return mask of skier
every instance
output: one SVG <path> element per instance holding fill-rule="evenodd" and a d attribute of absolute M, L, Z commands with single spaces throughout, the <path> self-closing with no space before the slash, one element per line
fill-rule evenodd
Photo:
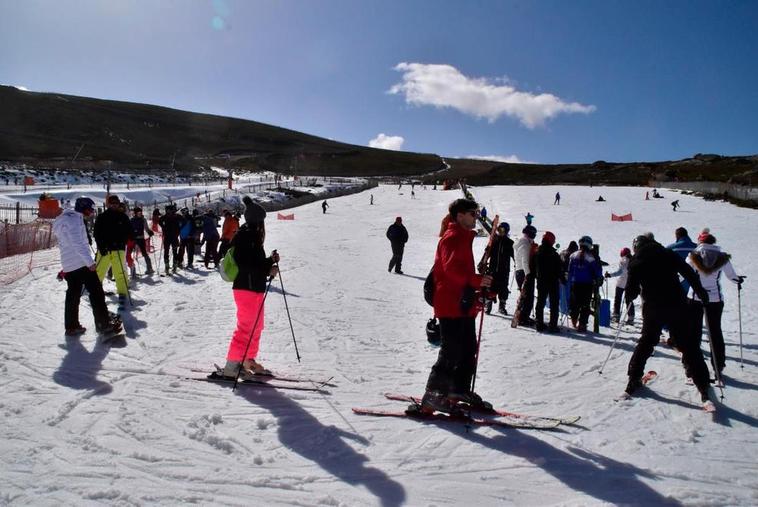
<path fill-rule="evenodd" d="M 219 258 L 223 258 L 226 254 L 233 238 L 239 228 L 239 219 L 228 210 L 224 210 L 224 221 L 222 229 L 219 252 Z"/>
<path fill-rule="evenodd" d="M 682 355 L 682 361 L 688 374 L 692 378 L 700 393 L 704 406 L 712 405 L 708 397 L 709 381 L 708 369 L 692 328 L 692 318 L 687 309 L 686 296 L 680 285 L 678 275 L 681 275 L 687 279 L 693 291 L 703 303 L 707 304 L 709 300 L 708 292 L 704 289 L 696 273 L 677 255 L 644 234 L 634 239 L 633 248 L 634 254 L 629 263 L 625 300 L 627 304 L 635 299 L 641 293 L 643 301 L 642 308 L 643 325 L 640 338 L 629 363 L 628 372 L 629 379 L 625 392 L 631 396 L 642 384 L 641 380 L 645 369 L 645 364 L 659 342 L 662 326 L 667 325 L 671 335 Z"/>
<path fill-rule="evenodd" d="M 534 241 L 537 232 L 535 226 L 527 225 L 522 231 L 524 236 L 516 243 L 515 250 L 515 257 L 516 269 L 515 276 L 520 292 L 517 302 L 516 313 L 511 323 L 512 327 L 518 325 L 529 327 L 534 326 L 534 320 L 530 317 L 534 304 L 535 276 L 534 268 L 535 256 L 538 247 Z"/>
<path fill-rule="evenodd" d="M 111 268 L 115 279 L 120 307 L 124 306 L 128 292 L 127 279 L 124 269 L 125 265 L 124 259 L 127 241 L 133 238 L 132 228 L 128 216 L 119 210 L 121 204 L 117 195 L 110 195 L 107 199 L 107 209 L 95 219 L 94 238 L 96 242 L 98 253 L 96 257 L 98 278 L 102 281 L 109 269 Z"/>
<path fill-rule="evenodd" d="M 605 278 L 619 277 L 616 284 L 612 317 L 612 322 L 620 322 L 620 315 L 621 306 L 628 276 L 628 265 L 631 258 L 631 250 L 627 247 L 623 247 L 620 252 L 620 258 L 618 268 L 616 271 L 605 273 Z M 627 309 L 626 320 L 626 325 L 632 325 L 634 321 L 635 310 L 634 303 L 631 303 Z"/>
<path fill-rule="evenodd" d="M 91 216 L 95 213 L 95 205 L 91 198 L 80 197 L 75 200 L 74 209 L 66 209 L 53 221 L 53 231 L 58 241 L 63 275 L 67 283 L 64 317 L 65 337 L 76 337 L 87 331 L 79 322 L 79 305 L 83 287 L 87 290 L 97 332 L 105 334 L 119 333 L 122 326 L 120 319 L 114 317 L 108 312 L 101 281 L 96 272 L 96 264 L 91 255 L 88 235 L 83 218 Z"/>
<path fill-rule="evenodd" d="M 278 274 L 279 254 L 275 251 L 267 258 L 264 249 L 266 212 L 261 206 L 253 201 L 248 195 L 243 198 L 245 205 L 245 223 L 238 231 L 232 241 L 234 252 L 233 256 L 239 270 L 233 284 L 233 293 L 237 311 L 237 324 L 228 349 L 227 359 L 223 372 L 224 377 L 234 378 L 239 374 L 242 380 L 248 379 L 257 374 L 271 374 L 256 359 L 259 351 L 260 339 L 264 322 L 264 314 L 263 307 L 266 294 L 267 279 Z"/>
<path fill-rule="evenodd" d="M 525 214 L 525 218 L 527 226 L 531 226 L 532 225 L 532 221 L 534 217 L 529 211 L 526 216 Z"/>
<path fill-rule="evenodd" d="M 161 218 L 159 224 L 163 232 L 163 253 L 164 257 L 165 275 L 169 274 L 171 266 L 174 273 L 176 273 L 178 266 L 178 251 L 180 240 L 181 221 L 176 212 L 176 207 L 173 203 L 165 207 L 165 213 Z M 169 250 L 172 254 L 172 264 L 169 263 Z"/>
<path fill-rule="evenodd" d="M 716 238 L 709 232 L 705 232 L 698 237 L 699 244 L 695 250 L 689 254 L 687 261 L 689 265 L 693 267 L 699 276 L 699 280 L 708 294 L 708 300 L 704 305 L 693 288 L 689 289 L 689 305 L 696 321 L 695 332 L 697 343 L 700 344 L 702 337 L 702 317 L 705 310 L 710 339 L 713 346 L 713 354 L 711 360 L 714 371 L 718 371 L 718 379 L 722 378 L 722 372 L 725 366 L 725 348 L 723 335 L 721 327 L 721 318 L 724 306 L 723 294 L 721 290 L 720 279 L 722 271 L 730 281 L 736 284 L 743 283 L 744 277 L 737 275 L 730 261 L 730 255 L 722 251 L 716 244 Z"/>
<path fill-rule="evenodd" d="M 156 233 L 160 232 L 159 225 L 161 217 L 160 209 L 156 208 L 153 211 L 151 221 L 151 228 L 154 233 Z"/>
<path fill-rule="evenodd" d="M 556 192 L 555 196 L 554 205 L 560 205 L 560 199 L 561 197 L 559 192 Z"/>
<path fill-rule="evenodd" d="M 324 200 L 321 206 L 322 206 L 322 211 L 324 215 L 326 212 L 326 210 L 329 206 L 326 200 Z"/>
<path fill-rule="evenodd" d="M 579 250 L 570 256 L 568 280 L 571 286 L 570 301 L 570 315 L 573 326 L 580 332 L 586 332 L 588 322 L 593 291 L 596 285 L 602 283 L 602 270 L 599 262 L 592 253 L 593 241 L 589 236 L 584 236 L 578 242 Z"/>
<path fill-rule="evenodd" d="M 648 190 L 647 192 L 646 190 L 645 199 L 645 200 L 649 200 L 650 199 L 649 194 Z"/>
<path fill-rule="evenodd" d="M 491 289 L 497 293 L 499 303 L 498 312 L 503 315 L 507 315 L 506 304 L 509 294 L 509 287 L 508 287 L 511 264 L 512 259 L 514 259 L 514 241 L 508 237 L 510 228 L 507 222 L 499 223 L 494 236 L 489 254 L 489 264 L 486 270 L 484 266 L 480 267 L 479 271 L 489 273 L 492 277 L 492 285 Z M 488 300 L 486 306 L 486 312 L 490 314 L 492 306 L 492 300 Z"/>
<path fill-rule="evenodd" d="M 395 222 L 389 226 L 386 232 L 386 237 L 390 240 L 392 252 L 392 257 L 389 263 L 388 272 L 391 272 L 394 267 L 396 274 L 403 274 L 402 269 L 402 261 L 404 250 L 404 245 L 409 240 L 407 230 L 402 223 L 402 217 L 396 217 Z"/>
<path fill-rule="evenodd" d="M 596 199 L 596 202 L 605 202 L 605 200 L 602 195 L 598 195 L 600 196 Z"/>
<path fill-rule="evenodd" d="M 677 208 L 680 206 L 678 200 L 676 200 L 671 203 L 673 211 L 676 212 Z"/>
<path fill-rule="evenodd" d="M 535 256 L 535 269 L 537 290 L 536 315 L 536 322 L 535 329 L 539 332 L 543 332 L 545 328 L 543 313 L 546 302 L 549 296 L 550 304 L 550 316 L 548 332 L 553 333 L 559 332 L 558 324 L 559 308 L 559 283 L 562 273 L 562 264 L 560 256 L 554 248 L 556 238 L 552 232 L 546 231 L 543 235 L 541 243 Z"/>
<path fill-rule="evenodd" d="M 152 230 L 148 227 L 147 221 L 143 215 L 142 208 L 136 206 L 133 210 L 133 216 L 130 220 L 130 224 L 132 229 L 133 240 L 128 243 L 126 253 L 127 263 L 130 269 L 130 274 L 133 279 L 136 275 L 133 254 L 136 246 L 139 249 L 146 263 L 146 269 L 145 274 L 149 275 L 154 273 L 151 260 L 148 254 L 145 239 L 145 233 L 151 238 L 154 234 Z"/>
<path fill-rule="evenodd" d="M 370 194 L 370 205 L 373 205 L 374 203 L 374 198 L 373 194 Z"/>
<path fill-rule="evenodd" d="M 411 192 L 411 198 L 414 199 L 415 199 L 415 192 L 413 189 Z"/>
<path fill-rule="evenodd" d="M 487 216 L 487 211 L 486 207 L 482 207 L 480 211 L 480 216 L 482 220 L 486 222 Z"/>
<path fill-rule="evenodd" d="M 476 363 L 477 341 L 475 319 L 480 309 L 480 299 L 475 292 L 490 287 L 492 280 L 490 276 L 475 274 L 472 248 L 477 218 L 477 202 L 467 199 L 457 199 L 450 204 L 449 209 L 451 220 L 445 233 L 438 243 L 433 267 L 434 289 L 433 303 L 435 316 L 440 322 L 441 346 L 437 360 L 429 375 L 420 410 L 425 413 L 431 413 L 435 411 L 452 412 L 458 402 L 481 407 L 485 404 L 477 394 L 471 391 L 472 379 Z"/>
<path fill-rule="evenodd" d="M 218 223 L 217 218 L 212 209 L 208 209 L 203 218 L 203 226 L 202 230 L 203 236 L 202 240 L 205 245 L 204 265 L 207 270 L 209 267 L 209 263 L 213 262 L 215 268 L 218 268 L 219 260 L 219 256 L 217 248 L 219 242 Z"/>
<path fill-rule="evenodd" d="M 179 216 L 179 222 L 180 226 L 179 231 L 180 244 L 179 242 L 178 263 L 179 267 L 184 267 L 184 255 L 186 251 L 187 259 L 186 269 L 193 269 L 193 263 L 195 250 L 194 243 L 195 242 L 194 235 L 194 222 L 193 218 L 190 214 L 187 207 L 181 209 L 181 216 Z"/>

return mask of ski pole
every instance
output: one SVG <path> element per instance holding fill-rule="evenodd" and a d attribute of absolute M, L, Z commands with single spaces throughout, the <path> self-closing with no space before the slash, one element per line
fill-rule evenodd
<path fill-rule="evenodd" d="M 132 301 L 130 294 L 129 288 L 128 281 L 125 274 L 123 259 L 121 256 L 121 251 L 117 249 L 117 255 L 119 259 L 121 273 L 126 287 L 127 297 L 130 307 L 133 306 Z"/>
<path fill-rule="evenodd" d="M 605 360 L 601 366 L 598 372 L 601 376 L 606 365 L 609 360 L 619 338 L 621 329 L 621 323 L 626 316 L 632 303 L 630 303 L 624 307 L 624 311 L 622 313 L 622 317 L 619 321 L 617 330 L 616 335 L 611 347 Z"/>
<path fill-rule="evenodd" d="M 705 323 L 705 329 L 708 336 L 708 339 L 712 362 L 712 365 L 714 368 L 715 377 L 717 381 L 717 386 L 719 387 L 721 394 L 721 399 L 723 402 L 724 396 L 724 391 L 725 385 L 717 364 L 717 359 L 715 355 L 714 346 L 712 340 L 709 320 L 706 309 L 705 304 L 701 303 L 703 308 L 703 312 Z M 698 346 L 699 349 L 699 343 Z"/>
<path fill-rule="evenodd" d="M 298 348 L 292 323 L 290 312 L 288 306 L 286 295 L 286 292 L 284 288 L 282 279 L 281 270 L 278 271 L 280 282 L 282 289 L 282 293 L 284 300 L 287 314 L 295 348 L 298 363 L 300 363 L 301 358 L 299 354 Z M 278 269 L 278 262 L 276 265 Z M 273 251 L 276 253 L 276 250 Z"/>
<path fill-rule="evenodd" d="M 745 277 L 740 277 L 738 284 L 738 317 L 739 329 L 740 351 L 740 365 L 741 369 L 744 369 L 743 350 L 742 328 L 741 309 L 741 297 L 742 281 Z"/>
<path fill-rule="evenodd" d="M 274 277 L 270 277 L 262 300 L 259 309 L 256 319 L 250 333 L 246 347 L 244 353 L 236 374 L 233 386 L 233 391 L 236 390 L 239 378 L 242 368 L 242 362 L 246 358 L 252 339 L 254 333 L 262 313 L 265 301 L 270 288 Z"/>

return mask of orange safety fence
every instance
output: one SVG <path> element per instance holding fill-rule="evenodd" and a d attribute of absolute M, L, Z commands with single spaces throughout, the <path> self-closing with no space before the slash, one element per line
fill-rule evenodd
<path fill-rule="evenodd" d="M 0 223 L 0 285 L 7 285 L 21 278 L 36 268 L 44 266 L 52 265 L 58 262 L 58 250 L 50 250 L 58 244 L 52 230 L 52 220 L 35 220 L 34 222 L 19 224 Z"/>

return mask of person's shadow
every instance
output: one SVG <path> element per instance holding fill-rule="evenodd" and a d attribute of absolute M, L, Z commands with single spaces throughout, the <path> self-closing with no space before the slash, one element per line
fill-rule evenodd
<path fill-rule="evenodd" d="M 514 429 L 506 429 L 503 434 L 490 438 L 473 431 L 462 434 L 460 436 L 486 447 L 526 461 L 540 468 L 562 482 L 573 491 L 586 494 L 600 501 L 615 505 L 655 505 L 680 506 L 681 502 L 658 493 L 639 478 L 656 480 L 655 474 L 630 464 L 617 461 L 605 456 L 582 449 L 570 447 L 566 450 L 561 450 L 525 432 Z M 440 427 L 455 431 L 454 426 L 441 423 Z"/>
<path fill-rule="evenodd" d="M 94 395 L 102 395 L 109 394 L 112 390 L 112 386 L 106 382 L 97 379 L 97 374 L 102 367 L 102 363 L 112 347 L 122 347 L 126 345 L 124 338 L 120 336 L 102 344 L 99 339 L 91 352 L 85 348 L 78 338 L 67 338 L 65 347 L 66 353 L 59 367 L 53 374 L 53 381 L 60 385 L 78 390 L 92 390 Z"/>
<path fill-rule="evenodd" d="M 313 462 L 343 482 L 356 486 L 363 485 L 380 500 L 382 506 L 401 506 L 406 500 L 406 490 L 381 470 L 367 466 L 368 458 L 345 443 L 344 439 L 351 439 L 365 445 L 369 442 L 359 435 L 331 426 L 326 426 L 297 403 L 274 389 L 266 389 L 265 393 L 251 387 L 242 387 L 236 392 L 249 402 L 267 410 L 277 419 L 278 436 L 282 444 L 292 451 Z"/>

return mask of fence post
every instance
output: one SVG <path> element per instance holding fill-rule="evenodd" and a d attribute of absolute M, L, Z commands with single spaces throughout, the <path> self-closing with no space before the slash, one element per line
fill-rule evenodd
<path fill-rule="evenodd" d="M 16 224 L 20 224 L 20 203 L 18 200 L 16 203 Z"/>

